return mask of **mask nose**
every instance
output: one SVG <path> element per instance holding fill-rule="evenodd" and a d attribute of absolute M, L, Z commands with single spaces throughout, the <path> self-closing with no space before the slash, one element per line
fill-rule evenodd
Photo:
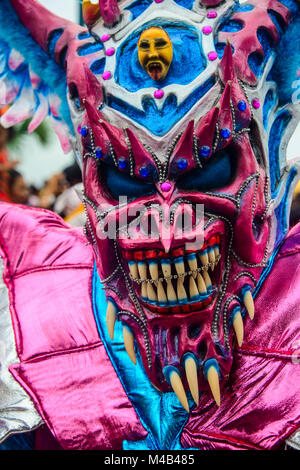
<path fill-rule="evenodd" d="M 149 51 L 148 56 L 149 58 L 154 59 L 152 58 L 156 58 L 158 57 L 158 53 L 156 47 L 154 43 L 150 43 Z"/>
<path fill-rule="evenodd" d="M 185 245 L 191 249 L 195 247 L 197 248 L 202 246 L 204 238 L 204 217 L 202 212 L 197 214 L 191 204 L 181 204 L 171 208 L 168 203 L 164 202 L 161 206 L 160 242 L 167 253 L 175 246 L 180 246 Z"/>

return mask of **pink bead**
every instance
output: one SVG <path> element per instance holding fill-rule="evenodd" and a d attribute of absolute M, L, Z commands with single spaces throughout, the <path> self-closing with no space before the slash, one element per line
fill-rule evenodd
<path fill-rule="evenodd" d="M 154 0 L 156 4 L 157 3 L 161 3 L 165 0 Z"/>
<path fill-rule="evenodd" d="M 212 61 L 216 60 L 218 58 L 218 54 L 214 51 L 212 51 L 208 53 L 208 59 Z"/>
<path fill-rule="evenodd" d="M 100 39 L 101 39 L 102 42 L 105 42 L 107 41 L 112 37 L 108 34 L 103 34 Z"/>
<path fill-rule="evenodd" d="M 171 187 L 171 183 L 169 182 L 165 182 L 161 184 L 161 189 L 163 192 L 167 192 L 170 191 Z"/>
<path fill-rule="evenodd" d="M 105 71 L 102 76 L 103 79 L 106 80 L 110 79 L 112 75 L 110 71 Z"/>
<path fill-rule="evenodd" d="M 213 29 L 211 26 L 205 26 L 202 28 L 202 32 L 207 35 L 211 33 L 212 33 Z"/>
<path fill-rule="evenodd" d="M 81 131 L 81 127 L 80 124 L 77 128 L 77 131 L 80 135 Z"/>
<path fill-rule="evenodd" d="M 261 105 L 260 101 L 257 99 L 253 99 L 252 104 L 253 108 L 255 109 L 259 109 Z"/>
<path fill-rule="evenodd" d="M 164 95 L 164 91 L 160 89 L 156 90 L 154 93 L 154 97 L 158 99 L 161 99 Z"/>
<path fill-rule="evenodd" d="M 105 53 L 106 53 L 107 56 L 111 56 L 114 55 L 115 51 L 115 48 L 111 47 L 112 48 L 108 48 Z"/>
<path fill-rule="evenodd" d="M 217 12 L 212 10 L 213 11 L 209 11 L 207 14 L 207 18 L 213 19 L 217 17 L 218 15 L 218 13 Z"/>

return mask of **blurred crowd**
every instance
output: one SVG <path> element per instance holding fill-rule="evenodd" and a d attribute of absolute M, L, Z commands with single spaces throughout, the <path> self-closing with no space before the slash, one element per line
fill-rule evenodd
<path fill-rule="evenodd" d="M 18 169 L 19 160 L 12 160 L 9 158 L 8 143 L 12 139 L 14 130 L 12 129 L 6 129 L 0 126 L 0 201 L 10 202 L 35 207 L 39 207 L 54 211 L 62 217 L 68 224 L 76 226 L 83 226 L 85 222 L 84 209 L 79 196 L 82 189 L 81 171 L 77 163 L 67 167 L 62 172 L 52 175 L 50 179 L 44 183 L 43 187 L 37 188 L 27 183 Z"/>

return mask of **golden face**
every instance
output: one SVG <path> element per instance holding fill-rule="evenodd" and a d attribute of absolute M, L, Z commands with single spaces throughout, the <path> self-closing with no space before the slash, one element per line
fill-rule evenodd
<path fill-rule="evenodd" d="M 169 70 L 173 56 L 173 48 L 172 43 L 166 31 L 161 28 L 155 27 L 151 27 L 143 32 L 140 37 L 138 43 L 138 55 L 140 63 L 143 68 L 150 76 L 153 80 L 163 80 L 166 76 Z"/>

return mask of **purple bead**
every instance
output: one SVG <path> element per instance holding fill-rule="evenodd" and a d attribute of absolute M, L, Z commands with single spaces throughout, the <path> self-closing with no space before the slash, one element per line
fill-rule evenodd
<path fill-rule="evenodd" d="M 161 99 L 164 95 L 164 91 L 160 89 L 156 90 L 154 93 L 154 97 L 157 99 Z"/>
<path fill-rule="evenodd" d="M 149 177 L 150 173 L 150 171 L 148 167 L 146 166 L 142 166 L 141 168 L 140 166 L 139 173 L 142 178 L 146 178 Z"/>
<path fill-rule="evenodd" d="M 230 129 L 226 128 L 222 128 L 224 129 L 221 129 L 221 137 L 224 139 L 228 139 L 231 135 L 231 133 Z"/>
<path fill-rule="evenodd" d="M 81 127 L 80 124 L 77 128 L 77 131 L 80 135 L 81 131 Z"/>
<path fill-rule="evenodd" d="M 213 29 L 211 26 L 205 26 L 202 28 L 202 32 L 206 35 L 208 35 L 212 33 Z"/>
<path fill-rule="evenodd" d="M 118 165 L 120 169 L 126 169 L 126 168 L 128 164 L 126 159 L 124 158 L 120 158 L 118 161 Z"/>
<path fill-rule="evenodd" d="M 247 104 L 245 100 L 240 100 L 238 103 L 238 109 L 242 112 L 246 110 L 247 108 Z"/>
<path fill-rule="evenodd" d="M 185 158 L 181 158 L 177 160 L 177 167 L 182 170 L 186 169 L 188 166 L 188 162 Z"/>
<path fill-rule="evenodd" d="M 102 42 L 104 42 L 108 41 L 111 37 L 109 34 L 103 34 L 100 38 Z"/>
<path fill-rule="evenodd" d="M 113 47 L 111 47 L 107 49 L 105 53 L 107 56 L 111 56 L 114 55 L 115 51 L 115 48 Z"/>
<path fill-rule="evenodd" d="M 157 3 L 161 3 L 165 0 L 154 0 L 156 4 Z"/>
<path fill-rule="evenodd" d="M 218 15 L 219 14 L 215 11 L 212 10 L 207 13 L 207 18 L 212 19 L 216 18 Z"/>
<path fill-rule="evenodd" d="M 161 189 L 163 192 L 167 192 L 170 191 L 171 187 L 172 187 L 170 182 L 165 182 L 161 184 Z"/>
<path fill-rule="evenodd" d="M 86 126 L 85 126 L 81 127 L 81 128 L 80 132 L 83 137 L 86 137 L 88 134 L 88 130 Z"/>
<path fill-rule="evenodd" d="M 217 52 L 213 51 L 212 51 L 208 53 L 208 59 L 212 61 L 216 60 L 218 57 L 218 56 Z"/>
<path fill-rule="evenodd" d="M 255 109 L 259 109 L 261 105 L 260 101 L 258 100 L 260 99 L 253 99 L 252 104 L 253 108 Z"/>
<path fill-rule="evenodd" d="M 106 80 L 110 79 L 112 75 L 110 71 L 105 71 L 102 76 L 103 79 Z"/>
<path fill-rule="evenodd" d="M 200 149 L 200 155 L 203 157 L 207 158 L 211 153 L 211 148 L 208 146 L 202 146 Z"/>

